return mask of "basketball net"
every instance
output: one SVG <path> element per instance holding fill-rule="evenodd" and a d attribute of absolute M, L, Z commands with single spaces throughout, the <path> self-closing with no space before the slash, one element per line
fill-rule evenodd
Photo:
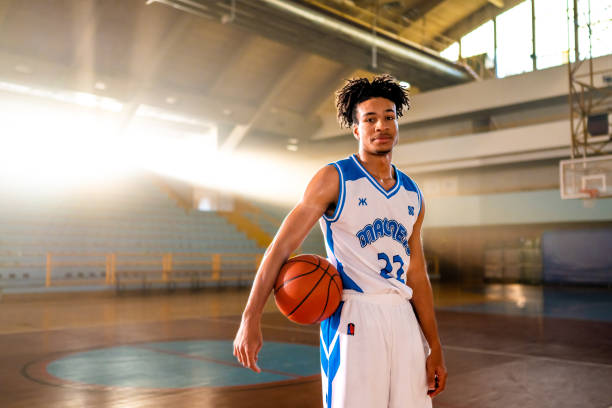
<path fill-rule="evenodd" d="M 581 189 L 580 192 L 586 195 L 589 195 L 583 198 L 583 207 L 586 208 L 594 208 L 596 204 L 596 200 L 599 196 L 599 190 L 595 188 L 593 189 Z"/>

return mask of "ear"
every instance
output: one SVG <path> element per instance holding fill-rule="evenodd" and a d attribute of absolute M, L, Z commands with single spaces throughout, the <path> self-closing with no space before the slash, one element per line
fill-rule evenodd
<path fill-rule="evenodd" d="M 353 135 L 357 141 L 358 139 L 359 141 L 359 129 L 357 124 L 353 124 L 352 127 L 352 131 Z"/>

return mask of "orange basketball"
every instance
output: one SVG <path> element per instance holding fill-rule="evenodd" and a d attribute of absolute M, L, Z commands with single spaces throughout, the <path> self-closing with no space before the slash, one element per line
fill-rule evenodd
<path fill-rule="evenodd" d="M 340 275 L 334 267 L 325 259 L 317 255 L 305 254 L 291 258 L 282 266 L 275 283 L 274 290 L 275 299 L 278 309 L 289 319 L 300 324 L 314 324 L 324 320 L 334 313 L 340 303 L 342 295 L 342 284 Z"/>

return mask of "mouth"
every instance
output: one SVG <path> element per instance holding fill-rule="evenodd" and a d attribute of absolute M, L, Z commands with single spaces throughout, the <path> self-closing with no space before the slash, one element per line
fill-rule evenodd
<path fill-rule="evenodd" d="M 378 142 L 376 141 L 383 142 L 392 141 L 393 139 L 393 137 L 391 136 L 380 136 L 373 139 L 373 142 Z"/>

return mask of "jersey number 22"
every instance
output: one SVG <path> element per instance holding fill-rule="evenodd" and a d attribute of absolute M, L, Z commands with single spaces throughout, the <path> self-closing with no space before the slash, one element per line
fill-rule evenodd
<path fill-rule="evenodd" d="M 380 270 L 380 275 L 387 279 L 393 278 L 392 274 L 393 270 L 389 257 L 386 253 L 378 253 L 378 260 L 384 260 L 386 264 L 384 268 Z M 405 284 L 405 280 L 402 277 L 405 272 L 403 268 L 404 262 L 399 255 L 394 255 L 392 259 L 393 264 L 399 264 L 399 265 L 396 271 L 396 279 L 401 282 Z"/>

